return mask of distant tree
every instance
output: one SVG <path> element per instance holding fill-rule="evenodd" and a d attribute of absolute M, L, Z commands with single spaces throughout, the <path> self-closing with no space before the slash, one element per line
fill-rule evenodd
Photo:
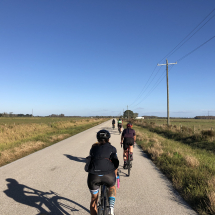
<path fill-rule="evenodd" d="M 133 115 L 133 119 L 134 118 L 138 117 L 138 113 L 134 113 Z"/>
<path fill-rule="evenodd" d="M 3 115 L 5 117 L 9 117 L 9 114 L 6 112 L 4 112 Z"/>
<path fill-rule="evenodd" d="M 134 118 L 134 114 L 133 111 L 129 110 L 125 110 L 127 111 L 124 111 L 123 116 L 123 118 L 129 118 L 127 117 L 131 118 Z"/>

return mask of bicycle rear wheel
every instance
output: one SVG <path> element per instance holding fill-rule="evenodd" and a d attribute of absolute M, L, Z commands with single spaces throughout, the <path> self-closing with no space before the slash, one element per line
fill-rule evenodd
<path fill-rule="evenodd" d="M 97 210 L 97 214 L 99 215 L 103 215 L 102 202 L 103 197 L 102 186 L 100 186 L 99 193 L 98 201 Z"/>
<path fill-rule="evenodd" d="M 130 176 L 131 163 L 130 158 L 130 151 L 128 150 L 127 154 L 128 152 L 128 176 Z"/>

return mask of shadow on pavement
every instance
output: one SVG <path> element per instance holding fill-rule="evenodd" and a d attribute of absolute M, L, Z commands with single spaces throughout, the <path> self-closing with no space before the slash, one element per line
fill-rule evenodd
<path fill-rule="evenodd" d="M 71 155 L 65 154 L 64 155 L 71 160 L 79 162 L 81 162 L 85 163 L 86 162 L 86 158 L 76 157 Z"/>
<path fill-rule="evenodd" d="M 17 202 L 28 206 L 34 207 L 37 211 L 37 215 L 60 215 L 79 214 L 83 214 L 84 211 L 90 212 L 89 210 L 80 204 L 74 201 L 67 198 L 65 198 L 52 191 L 48 192 L 45 192 L 37 190 L 22 184 L 19 184 L 15 179 L 9 178 L 5 180 L 10 183 L 7 184 L 8 189 L 4 191 L 5 195 Z"/>
<path fill-rule="evenodd" d="M 119 171 L 119 176 L 122 177 L 127 177 L 128 170 L 124 169 L 122 165 L 119 165 L 118 169 Z"/>

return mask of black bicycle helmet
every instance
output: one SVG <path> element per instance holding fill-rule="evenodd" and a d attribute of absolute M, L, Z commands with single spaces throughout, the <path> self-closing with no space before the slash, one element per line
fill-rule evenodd
<path fill-rule="evenodd" d="M 111 137 L 110 133 L 106 130 L 99 130 L 101 131 L 97 132 L 97 139 L 100 140 L 104 139 L 107 140 Z"/>

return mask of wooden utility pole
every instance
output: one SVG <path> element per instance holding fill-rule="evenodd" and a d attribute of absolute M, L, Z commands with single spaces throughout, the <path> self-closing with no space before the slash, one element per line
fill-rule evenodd
<path fill-rule="evenodd" d="M 168 65 L 171 64 L 177 64 L 177 62 L 175 63 L 168 63 L 168 61 L 166 58 L 166 64 L 157 64 L 157 66 L 167 65 L 166 66 L 166 74 L 167 88 L 167 125 L 170 125 L 169 112 L 169 91 L 168 76 Z"/>
<path fill-rule="evenodd" d="M 129 121 L 129 115 L 128 108 L 128 104 L 127 107 L 127 115 Z"/>

